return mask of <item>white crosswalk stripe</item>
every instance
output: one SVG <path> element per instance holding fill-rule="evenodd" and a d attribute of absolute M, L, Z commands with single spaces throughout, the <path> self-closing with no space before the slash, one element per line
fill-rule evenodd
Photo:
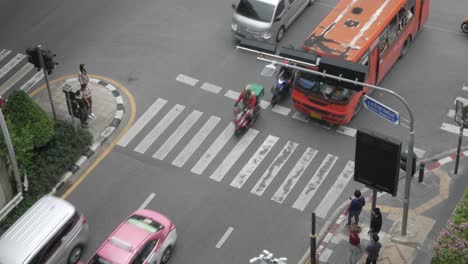
<path fill-rule="evenodd" d="M 28 63 L 26 64 L 24 64 L 22 68 L 19 70 L 4 83 L 0 85 L 0 91 L 5 92 L 3 91 L 8 91 L 9 89 L 29 72 L 35 67 L 32 64 Z"/>
<path fill-rule="evenodd" d="M 132 126 L 120 140 L 119 139 L 118 145 L 125 147 L 146 125 L 162 108 L 167 102 L 168 101 L 163 99 L 159 98 L 158 98 L 146 111 Z"/>
<path fill-rule="evenodd" d="M 286 198 L 304 172 L 316 155 L 318 151 L 314 149 L 309 147 L 305 151 L 302 156 L 297 162 L 293 169 L 289 173 L 285 180 L 273 196 L 272 200 L 277 202 L 282 203 Z"/>
<path fill-rule="evenodd" d="M 183 121 L 183 122 L 176 130 L 165 142 L 158 150 L 153 156 L 153 158 L 157 158 L 158 159 L 163 160 L 167 155 L 190 129 L 202 115 L 202 112 L 195 110 Z"/>
<path fill-rule="evenodd" d="M 442 123 L 441 129 L 458 135 L 460 130 L 460 127 L 458 126 L 446 123 Z M 463 132 L 464 137 L 465 136 L 468 136 L 468 130 L 465 129 Z"/>
<path fill-rule="evenodd" d="M 354 174 L 354 162 L 349 160 L 345 167 L 338 177 L 338 178 L 322 200 L 321 202 L 315 210 L 316 215 L 322 218 L 325 218 L 331 208 L 351 179 Z"/>
<path fill-rule="evenodd" d="M 232 136 L 234 132 L 234 126 L 232 122 L 229 123 L 229 124 L 224 130 L 217 138 L 209 148 L 199 160 L 191 170 L 192 172 L 197 174 L 201 174 L 211 162 L 218 153 Z"/>
<path fill-rule="evenodd" d="M 144 154 L 146 151 L 157 139 L 168 127 L 177 117 L 185 108 L 186 107 L 178 104 L 177 103 L 162 119 L 145 137 L 138 145 L 134 150 L 137 152 Z"/>
<path fill-rule="evenodd" d="M 173 165 L 178 167 L 182 167 L 185 163 L 198 148 L 203 142 L 220 121 L 220 117 L 212 116 L 210 118 L 197 133 L 181 152 L 177 156 L 172 163 Z"/>
<path fill-rule="evenodd" d="M 3 49 L 0 53 L 0 61 L 1 61 L 11 53 L 11 50 L 9 50 Z"/>
<path fill-rule="evenodd" d="M 237 188 L 241 188 L 250 176 L 255 170 L 262 161 L 268 154 L 273 147 L 275 145 L 279 138 L 271 135 L 269 135 L 263 143 L 257 150 L 247 163 L 237 175 L 233 180 L 230 185 Z"/>
<path fill-rule="evenodd" d="M 221 181 L 226 174 L 231 168 L 238 159 L 257 135 L 260 131 L 250 128 L 242 138 L 238 142 L 235 146 L 218 167 L 212 174 L 210 178 L 216 181 Z"/>
<path fill-rule="evenodd" d="M 288 141 L 281 151 L 274 160 L 269 166 L 264 173 L 260 179 L 255 185 L 251 191 L 251 193 L 261 196 L 266 189 L 272 181 L 276 176 L 283 166 L 288 160 L 299 144 L 289 141 Z"/>
<path fill-rule="evenodd" d="M 328 154 L 316 172 L 293 205 L 293 208 L 303 211 L 314 195 L 315 193 L 334 165 L 338 157 Z"/>
<path fill-rule="evenodd" d="M 6 64 L 0 69 L 0 78 L 3 78 L 6 74 L 8 72 L 13 68 L 25 58 L 25 55 L 21 54 L 18 54 L 13 58 Z"/>
<path fill-rule="evenodd" d="M 27 92 L 31 89 L 41 80 L 42 80 L 43 76 L 43 72 L 39 71 L 38 71 L 25 83 L 20 87 L 20 90 Z"/>

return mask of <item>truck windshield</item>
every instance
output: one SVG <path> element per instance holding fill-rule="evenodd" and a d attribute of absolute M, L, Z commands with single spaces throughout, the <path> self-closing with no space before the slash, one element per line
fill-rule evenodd
<path fill-rule="evenodd" d="M 315 96 L 327 101 L 331 103 L 343 104 L 348 102 L 352 97 L 355 91 L 340 87 L 339 87 L 325 83 L 326 82 L 321 82 L 319 76 L 307 72 L 301 71 L 298 74 L 298 78 L 296 82 L 296 87 L 304 91 L 306 94 Z"/>
<path fill-rule="evenodd" d="M 237 13 L 243 16 L 256 20 L 264 22 L 269 22 L 272 20 L 274 9 L 274 5 L 263 2 L 256 0 L 241 0 L 236 10 Z"/>

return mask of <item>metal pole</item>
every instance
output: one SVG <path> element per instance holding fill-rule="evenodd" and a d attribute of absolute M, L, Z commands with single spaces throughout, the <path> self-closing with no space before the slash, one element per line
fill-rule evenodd
<path fill-rule="evenodd" d="M 375 209 L 376 207 L 377 194 L 377 190 L 373 189 L 373 193 L 372 200 L 371 210 Z"/>
<path fill-rule="evenodd" d="M 54 120 L 55 122 L 57 121 L 56 116 L 55 109 L 53 103 L 50 87 L 48 79 L 48 75 L 45 66 L 41 50 L 41 45 L 37 45 L 37 50 L 40 63 L 44 74 L 44 78 L 46 82 L 46 84 L 48 91 L 50 102 Z"/>
<path fill-rule="evenodd" d="M 312 222 L 311 226 L 310 243 L 310 247 L 311 255 L 310 260 L 311 258 L 311 264 L 316 264 L 316 234 L 315 223 L 316 217 L 315 213 L 312 213 Z"/>
<path fill-rule="evenodd" d="M 463 119 L 461 124 L 459 132 L 459 136 L 457 148 L 457 152 L 456 159 L 455 163 L 454 174 L 457 174 L 458 173 L 458 169 L 460 156 L 463 133 L 464 127 L 465 124 Z"/>
<path fill-rule="evenodd" d="M 14 150 L 9 133 L 3 114 L 1 110 L 0 111 L 0 124 L 2 132 L 4 136 L 5 142 L 7 147 L 10 160 L 12 164 L 14 176 L 16 181 L 17 189 L 18 193 L 22 193 L 22 186 L 18 168 Z"/>
<path fill-rule="evenodd" d="M 409 115 L 410 123 L 409 131 L 408 152 L 406 175 L 404 204 L 403 208 L 402 225 L 401 235 L 406 237 L 407 224 L 409 207 L 410 193 L 410 186 L 412 175 L 412 166 L 414 151 L 414 133 L 415 135 L 414 126 L 414 117 L 410 107 L 403 97 L 391 90 L 381 87 L 357 81 L 355 81 L 324 73 L 297 66 L 284 63 L 268 59 L 261 57 L 257 57 L 257 60 L 264 61 L 295 69 L 317 75 L 334 79 L 341 81 L 363 86 L 371 88 L 388 93 L 394 96 L 403 103 L 407 110 Z M 246 50 L 246 49 L 237 45 L 237 48 Z M 287 59 L 288 58 L 280 57 L 283 59 Z M 271 56 L 270 53 L 266 55 Z M 302 63 L 305 65 L 308 63 Z"/>

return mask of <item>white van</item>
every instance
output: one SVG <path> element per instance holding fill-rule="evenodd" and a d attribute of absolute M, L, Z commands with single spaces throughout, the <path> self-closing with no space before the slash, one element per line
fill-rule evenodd
<path fill-rule="evenodd" d="M 232 20 L 232 30 L 236 39 L 251 38 L 261 41 L 272 43 L 279 42 L 283 37 L 285 32 L 294 21 L 305 9 L 308 6 L 315 2 L 315 0 L 240 0 L 237 6 L 233 3 L 232 6 L 235 11 Z"/>
<path fill-rule="evenodd" d="M 85 217 L 77 211 L 75 207 L 68 202 L 62 199 L 50 195 L 46 195 L 39 200 L 6 231 L 0 238 L 0 264 L 76 264 L 80 259 L 88 238 L 88 227 Z"/>

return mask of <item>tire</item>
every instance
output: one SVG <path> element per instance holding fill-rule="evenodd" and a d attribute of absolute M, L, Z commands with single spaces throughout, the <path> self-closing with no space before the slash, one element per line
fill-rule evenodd
<path fill-rule="evenodd" d="M 464 33 L 468 33 L 468 23 L 467 22 L 463 22 L 461 26 L 461 29 Z"/>
<path fill-rule="evenodd" d="M 278 99 L 277 96 L 278 98 L 277 94 L 274 94 L 271 100 L 271 104 L 272 108 L 277 104 Z"/>
<path fill-rule="evenodd" d="M 402 48 L 400 56 L 401 57 L 405 56 L 408 50 L 411 45 L 412 40 L 411 36 L 408 36 L 408 37 L 405 41 Z"/>
<path fill-rule="evenodd" d="M 77 245 L 79 246 L 74 247 L 71 251 L 68 257 L 68 264 L 75 264 L 79 262 L 82 256 L 83 251 L 83 247 L 81 245 Z"/>
<path fill-rule="evenodd" d="M 312 4 L 316 2 L 316 0 L 309 0 L 309 1 L 307 5 L 307 6 L 311 6 Z"/>
<path fill-rule="evenodd" d="M 286 30 L 284 26 L 281 26 L 278 30 L 276 38 L 277 43 L 278 42 L 280 42 L 284 36 L 284 34 Z"/>
<path fill-rule="evenodd" d="M 162 257 L 161 258 L 161 264 L 165 264 L 170 260 L 172 253 L 172 246 L 168 246 L 163 253 Z"/>

